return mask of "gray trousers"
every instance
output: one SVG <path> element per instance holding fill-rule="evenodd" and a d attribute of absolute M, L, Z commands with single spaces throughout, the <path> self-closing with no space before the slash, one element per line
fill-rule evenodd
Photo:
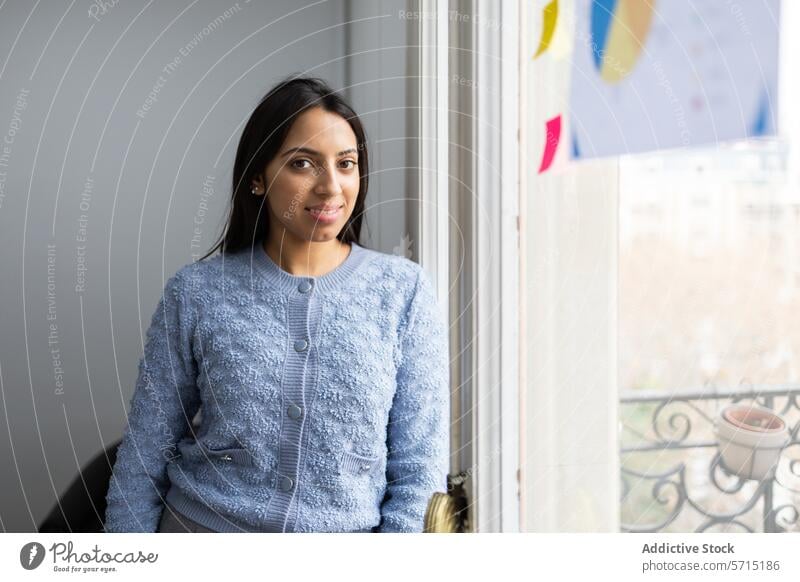
<path fill-rule="evenodd" d="M 168 504 L 164 508 L 158 528 L 158 533 L 218 533 L 213 530 L 207 528 L 190 519 L 177 511 Z M 368 528 L 349 533 L 371 533 L 373 528 Z"/>
<path fill-rule="evenodd" d="M 163 511 L 158 528 L 158 533 L 217 533 L 212 530 L 207 528 L 188 518 L 167 504 Z"/>

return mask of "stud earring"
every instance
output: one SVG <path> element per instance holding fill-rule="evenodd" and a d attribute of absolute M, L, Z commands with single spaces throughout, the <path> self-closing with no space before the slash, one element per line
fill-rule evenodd
<path fill-rule="evenodd" d="M 253 195 L 257 195 L 258 193 L 258 188 L 255 186 L 254 185 L 251 189 L 251 192 Z"/>

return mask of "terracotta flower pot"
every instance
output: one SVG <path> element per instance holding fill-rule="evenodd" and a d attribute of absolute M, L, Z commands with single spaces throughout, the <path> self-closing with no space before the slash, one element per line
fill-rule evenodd
<path fill-rule="evenodd" d="M 763 479 L 772 475 L 780 457 L 781 451 L 789 441 L 789 432 L 785 421 L 769 409 L 753 404 L 731 404 L 724 408 L 716 420 L 714 429 L 725 468 L 742 477 L 749 479 Z"/>

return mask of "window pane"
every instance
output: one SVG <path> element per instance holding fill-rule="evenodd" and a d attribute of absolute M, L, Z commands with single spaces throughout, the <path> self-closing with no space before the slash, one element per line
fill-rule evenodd
<path fill-rule="evenodd" d="M 623 530 L 736 532 L 745 531 L 800 531 L 796 516 L 800 505 L 800 463 L 790 464 L 800 458 L 800 444 L 795 443 L 781 451 L 776 471 L 760 482 L 740 466 L 738 473 L 720 461 L 720 452 L 731 449 L 713 430 L 723 408 L 737 401 L 764 406 L 781 417 L 796 442 L 800 415 L 800 264 L 800 118 L 792 109 L 800 94 L 796 68 L 800 56 L 793 29 L 800 12 L 784 2 L 781 28 L 792 33 L 781 40 L 781 138 L 722 144 L 704 149 L 680 150 L 620 158 L 619 174 L 619 358 L 622 489 L 621 518 Z"/>

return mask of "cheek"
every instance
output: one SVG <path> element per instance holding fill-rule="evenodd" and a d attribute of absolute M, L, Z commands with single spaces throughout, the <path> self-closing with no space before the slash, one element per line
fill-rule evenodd
<path fill-rule="evenodd" d="M 275 177 L 269 189 L 269 196 L 273 209 L 280 211 L 287 209 L 289 207 L 295 207 L 305 199 L 311 183 L 309 178 L 298 174 L 294 174 L 288 170 L 284 170 Z"/>
<path fill-rule="evenodd" d="M 360 186 L 360 182 L 359 175 L 355 173 L 355 175 L 347 177 L 342 183 L 347 195 L 350 199 L 354 201 L 357 196 Z"/>

